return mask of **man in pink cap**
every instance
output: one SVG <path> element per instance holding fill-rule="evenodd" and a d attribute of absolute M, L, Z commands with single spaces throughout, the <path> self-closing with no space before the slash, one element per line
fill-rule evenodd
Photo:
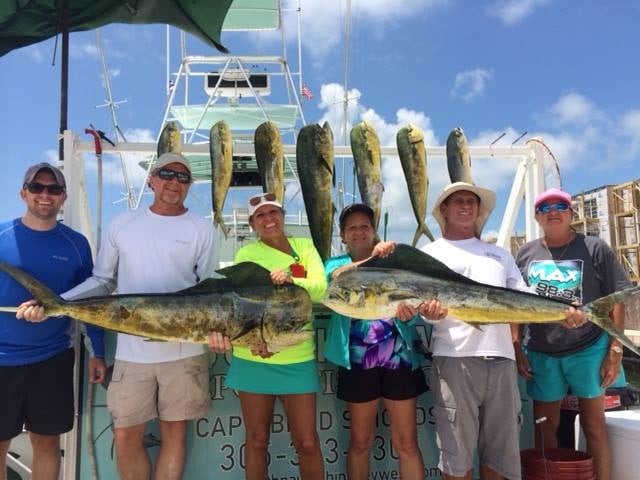
<path fill-rule="evenodd" d="M 532 324 L 527 326 L 526 344 L 522 347 L 520 327 L 512 326 L 518 371 L 527 381 L 527 392 L 534 401 L 534 419 L 546 417 L 545 421 L 536 424 L 536 448 L 557 447 L 556 433 L 560 422 L 560 403 L 569 390 L 578 397 L 581 423 L 587 442 L 587 449 L 593 456 L 598 480 L 610 479 L 611 460 L 604 415 L 604 390 L 609 386 L 625 386 L 624 374 L 621 370 L 622 345 L 597 326 L 584 320 L 584 316 L 575 311 L 565 322 L 556 324 Z M 614 292 L 631 286 L 627 274 L 607 244 L 601 238 L 579 234 L 571 226 L 573 212 L 570 194 L 554 188 L 541 193 L 535 199 L 535 217 L 544 232 L 544 237 L 527 243 L 518 252 L 516 260 L 524 278 L 538 294 L 584 304 Z M 624 306 L 618 303 L 609 314 L 618 328 L 624 329 Z"/>

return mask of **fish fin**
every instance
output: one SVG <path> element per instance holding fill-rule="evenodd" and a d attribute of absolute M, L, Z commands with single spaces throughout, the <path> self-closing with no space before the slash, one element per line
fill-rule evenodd
<path fill-rule="evenodd" d="M 373 268 L 398 269 L 405 270 L 446 280 L 469 284 L 478 284 L 478 283 L 450 269 L 446 265 L 430 255 L 420 250 L 405 244 L 397 244 L 393 253 L 385 258 L 378 257 L 374 257 L 361 264 L 358 268 L 368 267 Z"/>
<path fill-rule="evenodd" d="M 423 223 L 419 225 L 418 226 L 414 235 L 412 243 L 412 246 L 415 247 L 420 236 L 424 234 L 426 236 L 433 242 L 435 240 L 427 225 Z"/>
<path fill-rule="evenodd" d="M 262 332 L 264 317 L 264 307 L 262 302 L 257 302 L 237 294 L 238 293 L 230 293 L 233 299 L 234 317 L 242 326 L 241 330 L 229 340 L 233 341 L 238 339 L 259 327 L 260 331 L 260 336 L 264 342 L 264 338 Z M 261 311 L 259 320 L 257 318 L 257 312 Z"/>
<path fill-rule="evenodd" d="M 640 349 L 625 335 L 623 330 L 619 329 L 610 318 L 609 313 L 615 304 L 622 303 L 627 299 L 640 293 L 640 286 L 635 286 L 614 293 L 598 299 L 583 306 L 582 308 L 587 314 L 587 318 L 617 339 L 637 355 L 640 356 Z"/>
<path fill-rule="evenodd" d="M 48 310 L 55 306 L 59 306 L 66 303 L 62 298 L 41 282 L 14 266 L 0 261 L 0 269 L 6 273 L 22 286 L 43 306 Z"/>
<path fill-rule="evenodd" d="M 215 271 L 222 277 L 209 278 L 205 279 L 193 286 L 175 293 L 186 294 L 209 292 L 218 291 L 227 291 L 231 288 L 248 287 L 273 286 L 270 277 L 270 272 L 254 262 L 243 262 Z"/>
<path fill-rule="evenodd" d="M 219 274 L 225 277 L 225 284 L 236 287 L 253 286 L 274 286 L 271 280 L 269 270 L 253 262 L 241 262 L 236 264 L 216 271 Z"/>

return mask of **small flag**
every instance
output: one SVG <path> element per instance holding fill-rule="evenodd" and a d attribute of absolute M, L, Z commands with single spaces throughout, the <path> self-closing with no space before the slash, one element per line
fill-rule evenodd
<path fill-rule="evenodd" d="M 305 84 L 303 84 L 302 87 L 301 91 L 301 95 L 305 97 L 308 100 L 312 100 L 314 95 L 313 94 L 309 87 Z"/>

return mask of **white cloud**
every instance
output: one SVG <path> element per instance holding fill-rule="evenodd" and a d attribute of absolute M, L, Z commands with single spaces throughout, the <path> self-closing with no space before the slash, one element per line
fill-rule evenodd
<path fill-rule="evenodd" d="M 115 78 L 119 77 L 121 73 L 121 69 L 117 67 L 115 67 L 109 69 L 109 76 L 110 74 L 111 78 Z"/>
<path fill-rule="evenodd" d="M 456 75 L 454 86 L 451 93 L 452 97 L 462 99 L 465 103 L 469 103 L 473 101 L 484 94 L 485 89 L 489 80 L 493 79 L 494 74 L 492 69 L 477 68 L 461 72 Z"/>
<path fill-rule="evenodd" d="M 507 26 L 512 26 L 523 21 L 526 17 L 530 15 L 538 8 L 543 6 L 549 2 L 549 0 L 500 0 L 489 6 L 487 10 L 490 15 L 497 17 Z"/>
<path fill-rule="evenodd" d="M 71 58 L 78 59 L 94 58 L 98 58 L 98 50 L 96 45 L 92 43 L 84 43 L 80 44 L 72 42 L 70 42 L 69 49 L 69 54 Z"/>
<path fill-rule="evenodd" d="M 640 141 L 640 109 L 636 109 L 629 112 L 622 117 L 621 124 L 624 131 L 629 135 Z"/>
<path fill-rule="evenodd" d="M 330 53 L 343 44 L 344 28 L 346 14 L 343 0 L 305 0 L 302 4 L 301 20 L 302 42 L 316 65 Z M 405 18 L 418 15 L 423 16 L 446 5 L 451 0 L 353 0 L 351 11 L 351 25 L 362 25 L 382 38 L 385 34 L 385 27 Z M 288 24 L 285 31 L 295 34 L 295 15 L 285 15 L 284 20 Z M 285 5 L 285 10 L 290 9 L 295 11 L 297 7 L 297 0 L 286 0 Z"/>
<path fill-rule="evenodd" d="M 550 109 L 550 112 L 558 123 L 562 125 L 567 124 L 587 124 L 593 121 L 595 117 L 600 117 L 602 114 L 595 107 L 592 101 L 582 94 L 573 92 L 562 96 Z"/>
<path fill-rule="evenodd" d="M 44 152 L 45 156 L 45 161 L 53 165 L 57 165 L 59 160 L 59 154 L 58 150 L 50 149 L 49 149 Z"/>
<path fill-rule="evenodd" d="M 634 157 L 640 153 L 640 109 L 635 109 L 623 115 L 620 123 L 622 132 L 630 139 L 631 143 L 629 150 L 629 156 Z"/>
<path fill-rule="evenodd" d="M 37 63 L 41 63 L 45 60 L 45 56 L 42 48 L 38 45 L 32 45 L 22 49 L 33 61 Z"/>

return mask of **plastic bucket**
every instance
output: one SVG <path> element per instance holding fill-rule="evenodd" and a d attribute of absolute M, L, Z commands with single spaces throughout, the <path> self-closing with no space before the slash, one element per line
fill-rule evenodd
<path fill-rule="evenodd" d="M 556 448 L 544 449 L 544 455 L 542 449 L 530 449 L 521 451 L 522 476 L 522 480 L 595 480 L 596 478 L 592 458 L 590 454 L 572 449 Z"/>

